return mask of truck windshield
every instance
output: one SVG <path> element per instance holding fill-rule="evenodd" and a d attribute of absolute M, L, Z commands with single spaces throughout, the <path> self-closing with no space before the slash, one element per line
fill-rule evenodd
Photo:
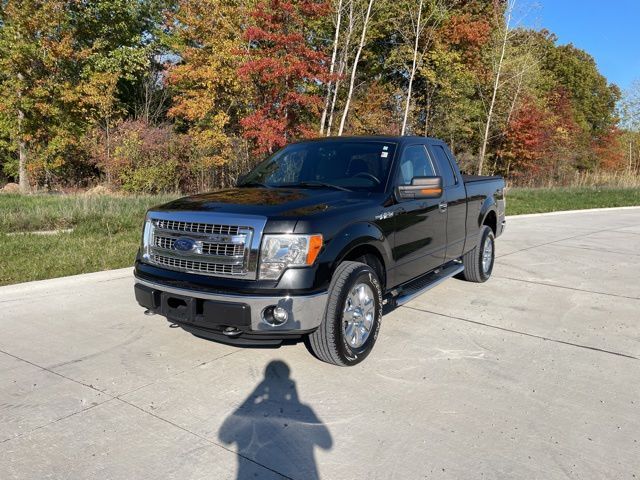
<path fill-rule="evenodd" d="M 294 144 L 287 146 L 260 164 L 244 177 L 239 186 L 291 187 L 310 188 L 333 188 L 347 190 L 383 191 L 385 186 L 390 167 L 397 146 L 394 142 L 372 141 L 353 141 L 327 140 Z"/>

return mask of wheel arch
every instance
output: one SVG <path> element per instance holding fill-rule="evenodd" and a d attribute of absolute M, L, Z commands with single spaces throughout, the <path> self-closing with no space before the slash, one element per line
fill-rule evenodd
<path fill-rule="evenodd" d="M 481 226 L 485 226 L 485 225 L 492 229 L 494 235 L 497 235 L 497 214 L 495 209 L 490 209 L 485 215 L 484 219 L 481 225 Z"/>
<path fill-rule="evenodd" d="M 335 250 L 334 260 L 331 266 L 331 273 L 332 275 L 341 263 L 345 261 L 354 261 L 364 257 L 369 260 L 364 262 L 374 269 L 380 278 L 382 284 L 383 290 L 386 288 L 386 283 L 389 276 L 389 272 L 391 253 L 391 248 L 384 234 L 375 224 L 365 223 L 361 223 L 345 228 L 333 241 L 332 250 Z"/>
<path fill-rule="evenodd" d="M 490 227 L 495 235 L 497 235 L 498 220 L 497 217 L 497 205 L 493 197 L 489 197 L 485 199 L 480 212 L 478 219 L 478 229 L 485 225 Z"/>

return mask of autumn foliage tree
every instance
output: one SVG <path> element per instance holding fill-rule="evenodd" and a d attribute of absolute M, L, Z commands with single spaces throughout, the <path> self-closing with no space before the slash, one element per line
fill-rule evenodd
<path fill-rule="evenodd" d="M 313 22 L 328 12 L 329 4 L 323 0 L 260 0 L 250 12 L 254 23 L 247 30 L 243 36 L 250 46 L 244 53 L 246 59 L 238 70 L 240 77 L 251 83 L 253 92 L 251 112 L 241 120 L 244 136 L 253 142 L 255 154 L 270 153 L 296 138 L 312 136 L 317 130 L 317 123 L 322 105 L 322 100 L 318 86 L 328 79 L 327 56 L 309 27 Z"/>
<path fill-rule="evenodd" d="M 72 28 L 65 14 L 69 2 L 58 0 L 49 2 L 29 1 L 4 1 L 0 10 L 0 113 L 4 119 L 5 134 L 10 140 L 10 150 L 18 156 L 17 176 L 23 191 L 29 190 L 28 171 L 36 176 L 35 168 L 45 165 L 42 170 L 48 170 L 62 164 L 64 150 L 74 138 L 72 134 L 75 126 L 69 123 L 69 99 L 65 88 L 70 85 L 71 67 L 75 61 Z"/>
<path fill-rule="evenodd" d="M 561 45 L 553 32 L 522 27 L 518 20 L 532 13 L 520 9 L 506 29 L 513 1 L 497 0 L 4 0 L 0 2 L 0 186 L 9 181 L 20 182 L 24 190 L 75 187 L 105 182 L 114 188 L 148 192 L 171 190 L 199 191 L 231 185 L 265 155 L 294 140 L 319 134 L 411 134 L 438 137 L 448 142 L 466 172 L 478 171 L 479 156 L 484 159 L 483 171 L 506 175 L 515 183 L 542 184 L 571 180 L 577 172 L 640 171 L 639 89 L 631 90 L 620 104 L 621 91 L 601 74 L 593 57 L 572 45 Z"/>
<path fill-rule="evenodd" d="M 523 100 L 520 107 L 515 113 L 509 124 L 507 137 L 502 149 L 499 153 L 505 164 L 505 171 L 510 173 L 513 177 L 534 176 L 539 175 L 549 167 L 546 161 L 549 146 L 550 122 L 548 113 L 544 108 L 537 104 L 535 99 L 528 97 Z"/>
<path fill-rule="evenodd" d="M 171 33 L 169 40 L 171 48 L 180 58 L 168 66 L 166 80 L 173 93 L 172 105 L 168 112 L 168 117 L 176 122 L 178 130 L 190 136 L 195 157 L 189 166 L 201 190 L 211 186 L 207 178 L 213 170 L 218 172 L 217 185 L 226 184 L 225 173 L 231 173 L 232 181 L 239 174 L 238 169 L 237 141 L 240 136 L 239 120 L 246 112 L 249 86 L 238 78 L 237 70 L 242 61 L 243 40 L 241 32 L 246 20 L 246 10 L 239 2 L 223 0 L 180 0 L 177 9 L 168 16 L 167 24 Z"/>

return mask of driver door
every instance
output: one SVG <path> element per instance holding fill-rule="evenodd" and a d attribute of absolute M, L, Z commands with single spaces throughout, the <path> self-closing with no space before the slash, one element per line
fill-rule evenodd
<path fill-rule="evenodd" d="M 398 213 L 394 218 L 395 224 L 395 240 L 393 250 L 395 265 L 396 282 L 400 284 L 408 281 L 440 266 L 444 263 L 446 247 L 446 230 L 447 214 L 438 208 L 442 198 L 422 198 L 418 199 L 399 200 Z M 395 187 L 402 185 L 411 185 L 413 177 L 428 176 L 438 176 L 434 164 L 429 156 L 425 146 L 420 144 L 406 146 L 401 154 L 395 180 Z"/>

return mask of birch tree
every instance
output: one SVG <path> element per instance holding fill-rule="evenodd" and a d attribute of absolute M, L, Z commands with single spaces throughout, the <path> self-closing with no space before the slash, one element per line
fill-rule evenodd
<path fill-rule="evenodd" d="M 356 53 L 355 59 L 351 69 L 350 82 L 345 104 L 338 132 L 338 136 L 342 135 L 348 114 L 350 105 L 352 98 L 355 84 L 355 80 L 358 66 L 362 51 L 366 42 L 366 36 L 373 6 L 375 0 L 369 0 L 367 9 L 364 18 L 360 40 Z"/>
<path fill-rule="evenodd" d="M 502 70 L 511 29 L 511 21 L 513 10 L 515 6 L 516 0 L 508 0 L 506 8 L 506 20 L 503 28 L 499 50 L 499 56 L 494 68 L 494 78 L 491 98 L 488 109 L 484 129 L 484 133 L 480 151 L 478 166 L 478 175 L 482 175 L 484 161 L 486 153 L 494 111 L 497 96 L 500 85 Z"/>
<path fill-rule="evenodd" d="M 347 30 L 342 49 L 340 62 L 338 70 L 337 76 L 333 90 L 331 101 L 326 129 L 326 135 L 330 136 L 332 130 L 334 115 L 342 78 L 345 71 L 348 67 L 348 63 L 352 37 L 355 23 L 354 8 L 354 0 L 349 0 L 348 4 L 349 8 L 348 23 Z"/>
<path fill-rule="evenodd" d="M 633 131 L 640 131 L 640 80 L 636 80 L 629 89 L 624 92 L 623 97 L 620 103 L 620 115 L 623 127 Z"/>
<path fill-rule="evenodd" d="M 411 68 L 407 93 L 405 103 L 405 108 L 401 132 L 402 137 L 405 134 L 411 99 L 412 87 L 417 65 L 418 48 L 422 26 L 421 21 L 423 5 L 423 0 L 420 0 L 419 3 L 417 13 L 417 19 L 415 23 L 415 41 L 414 45 L 412 66 Z"/>
<path fill-rule="evenodd" d="M 323 135 L 325 129 L 325 125 L 332 95 L 332 88 L 334 84 L 334 74 L 339 43 L 342 17 L 343 4 L 343 0 L 338 0 L 336 11 L 335 32 L 334 36 L 332 53 L 329 72 L 329 81 L 328 81 L 324 107 L 321 118 L 320 127 L 320 135 Z"/>
<path fill-rule="evenodd" d="M 438 2 L 433 5 L 428 5 L 430 11 L 428 16 L 423 16 L 424 4 L 424 0 L 419 0 L 417 11 L 415 13 L 410 10 L 410 15 L 412 22 L 412 33 L 414 33 L 412 59 L 412 64 L 409 70 L 409 81 L 406 96 L 401 135 L 405 135 L 410 112 L 413 84 L 417 71 L 427 50 L 429 49 L 431 42 L 433 30 L 439 23 L 444 9 L 443 5 Z M 422 49 L 420 49 L 421 39 L 423 44 Z M 425 30 L 427 30 L 427 34 L 425 36 Z"/>

